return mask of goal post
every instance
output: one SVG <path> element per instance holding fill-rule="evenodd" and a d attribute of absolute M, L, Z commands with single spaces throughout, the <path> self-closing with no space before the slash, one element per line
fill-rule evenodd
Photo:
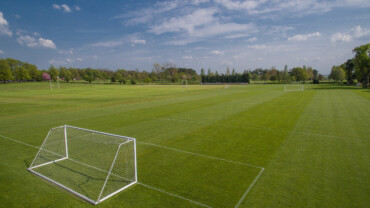
<path fill-rule="evenodd" d="M 105 200 L 137 183 L 137 172 L 136 141 L 134 138 L 90 130 L 66 125 L 50 129 L 43 143 L 31 164 L 28 170 L 34 174 L 52 183 L 61 187 L 87 201 L 93 204 L 97 204 Z"/>
<path fill-rule="evenodd" d="M 291 85 L 287 84 L 289 85 L 284 85 L 284 90 L 285 92 L 290 91 L 304 91 L 304 85 L 295 85 L 289 84 Z"/>

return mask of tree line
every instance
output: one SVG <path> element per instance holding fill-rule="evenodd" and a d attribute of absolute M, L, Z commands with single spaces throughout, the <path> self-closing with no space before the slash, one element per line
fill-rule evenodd
<path fill-rule="evenodd" d="M 312 81 L 315 83 L 319 83 L 319 81 L 324 79 L 323 75 L 319 74 L 318 70 L 314 69 L 311 67 L 306 67 L 305 64 L 302 68 L 300 67 L 295 67 L 289 70 L 287 65 L 285 65 L 284 70 L 279 70 L 274 67 L 270 69 L 265 69 L 259 68 L 252 70 L 244 70 L 243 73 L 237 73 L 234 68 L 230 73 L 230 69 L 228 66 L 225 74 L 219 74 L 217 70 L 214 74 L 209 68 L 207 75 L 202 67 L 201 72 L 201 81 L 204 83 L 240 83 L 244 82 L 246 83 L 250 83 L 250 80 L 257 81 L 271 81 L 279 83 L 285 83 L 293 81 Z"/>
<path fill-rule="evenodd" d="M 349 59 L 345 62 L 337 66 L 333 66 L 330 73 L 329 78 L 339 82 L 346 80 L 348 85 L 354 84 L 355 80 L 361 83 L 364 88 L 366 88 L 369 86 L 370 72 L 370 43 L 368 43 L 357 47 L 352 50 L 354 54 L 355 54 L 353 58 Z"/>
<path fill-rule="evenodd" d="M 143 82 L 147 83 L 161 81 L 175 83 L 181 80 L 187 80 L 195 82 L 199 81 L 200 77 L 194 69 L 177 67 L 171 63 L 166 63 L 162 65 L 157 63 L 153 64 L 153 69 L 151 72 L 135 70 L 118 69 L 114 71 L 108 69 L 76 68 L 69 67 L 69 68 L 61 66 L 59 68 L 52 65 L 47 69 L 38 70 L 37 66 L 29 63 L 14 59 L 7 58 L 5 59 L 0 59 L 0 80 L 4 83 L 14 81 L 20 82 L 25 81 L 41 81 L 50 79 L 56 81 L 58 78 L 67 82 L 84 80 L 90 83 L 94 81 L 100 81 L 124 84 L 129 80 L 131 84 L 135 84 L 138 82 Z M 48 77 L 44 75 L 48 73 Z"/>

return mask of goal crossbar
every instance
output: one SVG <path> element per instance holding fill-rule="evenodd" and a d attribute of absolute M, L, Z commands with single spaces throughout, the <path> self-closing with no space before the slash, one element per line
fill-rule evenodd
<path fill-rule="evenodd" d="M 284 85 L 284 90 L 285 92 L 290 91 L 304 91 L 304 85 L 299 85 L 295 84 L 297 85 Z M 292 86 L 293 88 L 293 89 L 291 88 Z"/>
<path fill-rule="evenodd" d="M 134 138 L 113 134 L 86 129 L 67 125 L 51 128 L 27 171 L 32 173 L 64 189 L 89 202 L 95 205 L 132 186 L 137 183 L 137 169 L 136 146 L 136 141 Z M 105 175 L 103 185 L 99 185 L 101 180 L 99 178 L 97 182 L 90 182 L 89 186 L 94 186 L 95 191 L 91 191 L 90 195 L 86 192 L 79 191 L 77 187 L 86 183 L 86 181 L 79 184 L 73 184 L 63 181 L 67 177 L 72 177 L 76 172 L 79 177 L 84 176 L 91 178 L 102 177 L 101 174 Z M 95 152 L 87 152 L 91 148 L 99 148 L 101 145 L 103 150 L 96 152 L 105 153 L 104 148 L 112 148 L 116 146 L 114 157 L 110 161 L 108 155 L 96 155 Z M 95 158 L 108 158 L 107 162 L 102 160 L 96 165 L 90 165 L 94 160 L 84 158 L 80 161 L 84 154 L 97 156 Z M 95 176 L 91 171 L 88 173 L 83 173 L 84 168 L 78 169 L 79 165 L 83 165 L 90 169 L 96 170 L 100 172 L 99 176 Z M 65 168 L 63 171 L 71 170 L 71 175 L 59 175 L 57 168 L 60 167 Z M 110 164 L 109 169 L 108 166 L 101 167 L 105 163 Z M 75 145 L 83 143 L 82 147 Z M 76 165 L 69 165 L 71 161 Z M 69 163 L 63 163 L 63 161 L 69 161 Z M 70 138 L 68 133 L 73 135 Z M 124 179 L 117 182 L 117 179 Z M 90 147 L 88 142 L 92 143 Z M 73 151 L 70 151 L 71 147 Z"/>

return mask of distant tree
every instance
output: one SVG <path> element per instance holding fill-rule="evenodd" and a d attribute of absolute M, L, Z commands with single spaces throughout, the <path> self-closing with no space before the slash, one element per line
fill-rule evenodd
<path fill-rule="evenodd" d="M 152 79 L 150 77 L 146 77 L 144 80 L 144 82 L 148 84 L 152 82 Z"/>
<path fill-rule="evenodd" d="M 363 88 L 367 88 L 369 83 L 370 75 L 370 42 L 366 44 L 362 45 L 352 50 L 355 54 L 353 61 L 355 65 L 356 78 L 363 83 Z"/>
<path fill-rule="evenodd" d="M 0 60 L 0 80 L 2 80 L 5 84 L 8 81 L 13 79 L 12 72 L 10 67 L 6 60 Z"/>
<path fill-rule="evenodd" d="M 307 76 L 308 80 L 313 80 L 313 71 L 312 67 L 308 67 L 307 70 Z"/>
<path fill-rule="evenodd" d="M 123 78 L 121 73 L 119 72 L 115 72 L 111 78 L 111 81 L 114 83 L 122 79 Z"/>
<path fill-rule="evenodd" d="M 157 74 L 159 74 L 161 71 L 161 65 L 158 63 L 154 63 L 153 66 L 153 71 Z"/>
<path fill-rule="evenodd" d="M 56 81 L 58 76 L 59 76 L 59 72 L 58 72 L 57 68 L 55 68 L 52 64 L 49 68 L 49 72 L 48 72 L 50 75 L 52 80 L 55 81 Z"/>
<path fill-rule="evenodd" d="M 126 80 L 123 78 L 121 78 L 121 79 L 117 81 L 121 84 L 126 84 Z"/>
<path fill-rule="evenodd" d="M 40 80 L 40 75 L 41 75 L 37 69 L 37 66 L 32 64 L 26 63 L 24 63 L 23 66 L 26 70 L 27 69 L 30 76 L 30 79 L 34 81 Z"/>
<path fill-rule="evenodd" d="M 64 81 L 69 82 L 72 78 L 72 74 L 68 69 L 64 67 L 60 67 L 59 70 L 59 74 L 60 78 L 66 80 Z"/>
<path fill-rule="evenodd" d="M 347 86 L 348 85 L 355 83 L 353 81 L 354 75 L 353 73 L 355 65 L 353 61 L 353 59 L 349 59 L 345 62 L 344 66 L 345 64 L 344 68 L 346 73 L 347 82 Z"/>
<path fill-rule="evenodd" d="M 317 70 L 315 68 L 313 71 L 313 84 L 319 84 L 319 74 Z"/>
<path fill-rule="evenodd" d="M 132 79 L 131 82 L 132 85 L 136 85 L 136 80 Z"/>
<path fill-rule="evenodd" d="M 298 67 L 294 67 L 296 68 L 293 68 L 291 72 L 291 76 L 295 78 L 296 81 L 303 81 L 307 80 L 307 74 L 306 70 L 303 70 L 305 69 Z"/>
<path fill-rule="evenodd" d="M 286 82 L 290 81 L 290 75 L 287 68 L 287 65 L 285 65 L 284 70 L 282 74 L 282 79 L 285 83 Z"/>
<path fill-rule="evenodd" d="M 229 67 L 227 66 L 226 72 L 226 76 L 230 76 L 231 75 Z"/>
<path fill-rule="evenodd" d="M 96 80 L 96 75 L 99 73 L 95 72 L 97 71 L 93 69 L 89 69 L 89 68 L 85 70 L 85 74 L 86 73 L 83 77 L 84 80 L 89 82 L 90 84 L 91 82 Z"/>
<path fill-rule="evenodd" d="M 331 72 L 329 76 L 329 78 L 334 80 L 338 82 L 344 80 L 345 78 L 345 73 L 344 69 L 343 69 L 339 66 L 333 66 Z"/>

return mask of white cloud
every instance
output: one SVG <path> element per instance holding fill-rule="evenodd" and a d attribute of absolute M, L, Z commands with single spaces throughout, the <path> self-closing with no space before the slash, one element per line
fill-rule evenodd
<path fill-rule="evenodd" d="M 42 47 L 55 49 L 56 47 L 56 46 L 53 41 L 49 39 L 45 39 L 40 37 L 38 40 L 40 46 Z"/>
<path fill-rule="evenodd" d="M 193 33 L 196 27 L 202 26 L 210 23 L 215 21 L 215 18 L 213 16 L 216 11 L 216 9 L 198 9 L 192 13 L 184 16 L 176 17 L 170 19 L 162 22 L 161 24 L 153 26 L 150 31 L 158 35 L 169 32 L 175 32 L 186 31 L 189 33 Z"/>
<path fill-rule="evenodd" d="M 192 56 L 184 56 L 181 58 L 189 60 L 190 59 L 192 59 Z"/>
<path fill-rule="evenodd" d="M 220 4 L 228 9 L 233 10 L 250 10 L 254 9 L 260 5 L 262 3 L 267 2 L 263 0 L 261 1 L 241 1 L 223 0 L 215 0 L 216 3 Z"/>
<path fill-rule="evenodd" d="M 52 4 L 52 7 L 57 10 L 60 10 L 62 8 L 60 6 L 56 4 Z"/>
<path fill-rule="evenodd" d="M 70 55 L 74 54 L 74 49 L 72 48 L 68 50 L 59 50 L 58 53 L 61 54 Z"/>
<path fill-rule="evenodd" d="M 267 49 L 267 46 L 262 44 L 263 45 L 259 45 L 258 44 L 254 45 L 251 45 L 247 47 L 249 48 L 258 50 Z"/>
<path fill-rule="evenodd" d="M 16 19 L 20 19 L 22 17 L 20 15 L 16 14 L 15 15 Z"/>
<path fill-rule="evenodd" d="M 309 34 L 296 35 L 288 38 L 289 41 L 305 41 L 314 37 L 319 37 L 322 35 L 318 32 L 313 33 Z"/>
<path fill-rule="evenodd" d="M 9 29 L 7 20 L 3 17 L 3 13 L 1 11 L 0 14 L 0 35 L 6 35 L 10 37 L 13 35 L 12 31 Z"/>
<path fill-rule="evenodd" d="M 152 26 L 150 30 L 153 34 L 160 35 L 166 33 L 180 33 L 181 39 L 179 40 L 175 40 L 167 41 L 166 44 L 177 45 L 184 45 L 214 36 L 223 35 L 229 35 L 225 38 L 237 38 L 244 37 L 249 35 L 249 33 L 257 31 L 255 25 L 251 23 L 247 24 L 240 24 L 231 22 L 229 23 L 223 21 L 218 17 L 214 15 L 219 11 L 214 8 L 205 8 L 201 9 L 198 9 L 189 14 L 164 20 L 159 24 Z"/>
<path fill-rule="evenodd" d="M 4 53 L 1 49 L 0 51 L 0 55 L 4 54 Z"/>
<path fill-rule="evenodd" d="M 214 2 L 230 10 L 244 10 L 251 15 L 266 14 L 275 12 L 278 16 L 287 15 L 294 15 L 299 16 L 311 14 L 322 13 L 331 11 L 333 8 L 344 7 L 370 7 L 370 1 L 366 0 L 331 0 L 329 1 L 315 0 L 255 0 L 214 0 Z"/>
<path fill-rule="evenodd" d="M 242 34 L 239 34 L 229 35 L 224 38 L 230 39 L 234 39 L 241 38 L 249 36 L 249 34 L 245 34 L 241 33 Z"/>
<path fill-rule="evenodd" d="M 352 41 L 352 36 L 348 34 L 342 33 L 336 33 L 332 35 L 331 38 L 330 37 L 332 43 L 339 42 L 348 42 Z"/>
<path fill-rule="evenodd" d="M 223 52 L 218 50 L 215 50 L 211 51 L 211 54 L 217 55 L 221 55 L 225 53 Z"/>
<path fill-rule="evenodd" d="M 146 40 L 138 39 L 133 39 L 130 41 L 134 44 L 146 44 Z"/>
<path fill-rule="evenodd" d="M 359 38 L 365 37 L 370 35 L 370 29 L 364 29 L 360 26 L 357 26 L 353 28 L 350 31 L 350 33 L 354 36 L 352 37 Z"/>
<path fill-rule="evenodd" d="M 254 42 L 258 40 L 256 37 L 251 37 L 253 38 L 249 38 L 248 41 L 250 42 Z"/>
<path fill-rule="evenodd" d="M 82 9 L 78 6 L 74 6 L 73 9 L 69 6 L 67 4 L 63 4 L 59 5 L 57 4 L 52 4 L 52 7 L 57 10 L 62 10 L 63 12 L 68 13 L 72 12 L 73 10 L 78 11 L 79 11 Z"/>
<path fill-rule="evenodd" d="M 76 61 L 83 61 L 83 59 L 79 57 L 80 58 L 76 58 Z"/>
<path fill-rule="evenodd" d="M 63 5 L 59 5 L 63 8 L 64 12 L 70 13 L 68 12 L 71 12 L 71 10 L 69 6 L 65 4 L 61 4 Z"/>
<path fill-rule="evenodd" d="M 199 29 L 195 30 L 193 34 L 191 34 L 192 36 L 197 37 L 207 37 L 225 34 L 242 32 L 249 33 L 257 31 L 257 30 L 254 25 L 255 24 L 247 24 L 227 23 L 213 23 Z"/>
<path fill-rule="evenodd" d="M 55 49 L 56 47 L 56 46 L 52 40 L 48 39 L 41 38 L 41 37 L 37 39 L 28 35 L 24 35 L 20 33 L 18 33 L 19 37 L 18 35 L 17 42 L 21 45 L 25 45 L 29 47 L 42 47 Z"/>
<path fill-rule="evenodd" d="M 191 4 L 196 5 L 197 5 L 210 2 L 210 0 L 192 0 L 191 3 Z"/>
<path fill-rule="evenodd" d="M 125 25 L 131 25 L 144 24 L 153 21 L 154 17 L 157 16 L 162 15 L 163 13 L 171 11 L 177 8 L 186 4 L 186 1 L 180 0 L 176 0 L 174 1 L 168 1 L 158 2 L 148 8 L 144 8 L 144 9 L 127 14 L 123 14 L 115 16 L 114 19 L 126 19 L 124 22 Z"/>
<path fill-rule="evenodd" d="M 114 47 L 124 44 L 124 41 L 120 40 L 112 40 L 110 41 L 104 41 L 92 44 L 92 46 L 97 47 Z"/>
<path fill-rule="evenodd" d="M 38 45 L 38 43 L 35 38 L 32 37 L 28 35 L 21 35 L 17 38 L 17 42 L 22 45 L 25 45 L 29 47 L 37 47 Z"/>
<path fill-rule="evenodd" d="M 361 38 L 370 36 L 370 29 L 364 29 L 360 26 L 355 26 L 357 27 L 351 28 L 348 32 L 344 33 L 341 33 L 339 32 L 332 35 L 331 38 L 330 37 L 332 43 L 341 42 L 350 42 L 355 39 L 359 39 Z"/>

